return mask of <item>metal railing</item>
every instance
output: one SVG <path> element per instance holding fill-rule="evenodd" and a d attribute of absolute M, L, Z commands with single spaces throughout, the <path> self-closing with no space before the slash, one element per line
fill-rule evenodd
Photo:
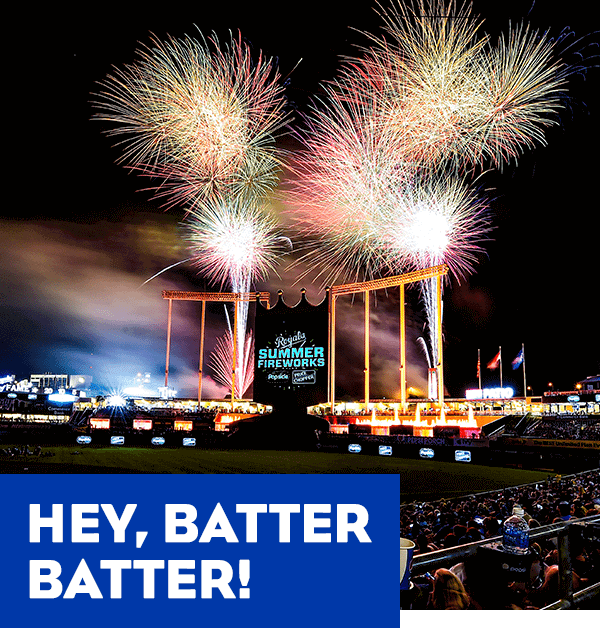
<path fill-rule="evenodd" d="M 557 541 L 559 576 L 559 599 L 541 610 L 553 610 L 574 608 L 600 594 L 600 583 L 596 583 L 584 589 L 574 593 L 573 588 L 573 579 L 570 550 L 571 527 L 583 524 L 600 522 L 600 514 L 558 523 L 555 523 L 530 530 L 530 541 L 557 537 Z M 474 556 L 480 546 L 502 541 L 501 535 L 455 547 L 435 551 L 414 556 L 411 565 L 411 576 L 417 576 L 442 567 L 446 568 L 462 561 L 469 556 Z"/>

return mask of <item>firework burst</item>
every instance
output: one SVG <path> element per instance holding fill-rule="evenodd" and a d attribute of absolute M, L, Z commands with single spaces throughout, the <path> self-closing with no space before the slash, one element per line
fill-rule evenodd
<path fill-rule="evenodd" d="M 568 70 L 555 58 L 555 45 L 549 38 L 523 26 L 514 28 L 493 47 L 488 37 L 478 35 L 482 21 L 472 15 L 472 5 L 445 0 L 416 0 L 412 3 L 398 2 L 392 9 L 381 11 L 386 35 L 370 37 L 371 45 L 360 58 L 347 59 L 338 78 L 325 86 L 326 102 L 315 105 L 306 122 L 307 132 L 301 136 L 306 149 L 296 163 L 297 182 L 290 199 L 303 236 L 314 239 L 314 245 L 305 258 L 328 266 L 326 282 L 339 277 L 353 280 L 445 262 L 459 278 L 472 271 L 481 242 L 489 229 L 481 204 L 464 184 L 469 170 L 475 165 L 489 163 L 497 167 L 544 140 L 544 129 L 555 122 Z M 464 173 L 451 178 L 447 173 Z"/>
<path fill-rule="evenodd" d="M 398 191 L 415 173 L 394 150 L 385 133 L 381 133 L 380 114 L 376 107 L 377 103 L 366 97 L 349 100 L 334 86 L 324 86 L 328 97 L 327 103 L 315 108 L 306 119 L 306 131 L 300 136 L 306 150 L 296 154 L 293 165 L 294 183 L 288 194 L 288 199 L 294 208 L 293 216 L 304 240 L 313 243 L 308 245 L 309 251 L 301 261 L 309 260 L 311 267 L 320 266 L 325 283 L 341 277 L 352 281 L 376 275 L 382 267 L 381 251 L 377 239 L 378 218 L 385 210 L 392 212 L 398 200 Z"/>
<path fill-rule="evenodd" d="M 483 251 L 482 243 L 486 240 L 491 229 L 487 206 L 462 180 L 446 175 L 435 175 L 422 181 L 418 180 L 402 188 L 397 204 L 390 210 L 389 205 L 379 212 L 377 230 L 381 249 L 385 251 L 386 265 L 392 272 L 397 273 L 433 266 L 445 263 L 455 277 L 461 278 L 471 273 L 478 258 Z"/>
<path fill-rule="evenodd" d="M 374 95 L 349 100 L 338 90 L 328 88 L 330 99 L 326 108 L 315 109 L 304 138 L 306 150 L 298 156 L 295 165 L 296 183 L 289 196 L 297 223 L 305 238 L 309 239 L 308 252 L 299 260 L 326 269 L 322 272 L 323 284 L 339 279 L 357 281 L 391 273 L 396 274 L 446 262 L 454 275 L 461 277 L 471 272 L 489 227 L 484 206 L 462 179 L 419 166 L 400 152 L 385 123 L 385 116 Z"/>
<path fill-rule="evenodd" d="M 557 123 L 569 68 L 556 58 L 556 43 L 545 34 L 534 31 L 523 25 L 513 28 L 494 45 L 487 35 L 478 35 L 483 21 L 472 14 L 472 6 L 445 0 L 416 0 L 412 3 L 397 2 L 393 9 L 381 11 L 386 35 L 380 38 L 372 37 L 373 47 L 351 63 L 342 74 L 349 95 L 355 89 L 376 92 L 386 116 L 387 131 L 395 138 L 398 148 L 407 158 L 432 167 L 450 163 L 457 168 L 490 163 L 496 168 L 519 156 L 526 149 L 545 143 L 544 129 Z"/>
<path fill-rule="evenodd" d="M 223 287 L 228 287 L 233 293 L 248 293 L 254 281 L 265 279 L 273 271 L 278 260 L 291 246 L 290 240 L 279 234 L 276 222 L 265 206 L 247 203 L 238 197 L 232 200 L 213 198 L 205 201 L 190 213 L 186 226 L 192 257 L 192 262 L 204 276 Z M 242 393 L 246 390 L 252 381 L 248 364 L 253 364 L 253 344 L 249 346 L 246 335 L 249 301 L 242 301 L 235 305 L 237 316 L 235 334 L 237 338 L 236 385 L 239 378 L 242 383 L 248 382 Z M 233 332 L 229 331 L 229 340 L 223 338 L 215 352 L 215 369 L 228 357 L 229 369 L 218 367 L 222 384 L 226 374 L 231 386 L 231 367 L 233 356 Z"/>
<path fill-rule="evenodd" d="M 201 203 L 192 211 L 185 225 L 192 255 L 192 262 L 204 276 L 223 287 L 227 286 L 234 292 L 248 292 L 252 281 L 266 279 L 270 272 L 274 270 L 279 257 L 286 251 L 290 244 L 288 239 L 280 235 L 274 218 L 269 212 L 265 205 L 247 203 L 238 197 L 230 200 L 222 198 L 211 198 Z"/>
<path fill-rule="evenodd" d="M 248 46 L 238 37 L 221 49 L 215 36 L 211 40 L 186 38 L 180 39 L 169 38 L 165 43 L 153 38 L 151 46 L 140 50 L 138 62 L 117 70 L 104 81 L 96 106 L 102 111 L 95 118 L 110 122 L 114 126 L 108 133 L 119 138 L 124 152 L 119 161 L 141 174 L 163 180 L 155 191 L 169 206 L 179 204 L 192 207 L 200 200 L 216 193 L 244 195 L 248 198 L 259 196 L 276 184 L 280 161 L 275 146 L 274 135 L 287 121 L 283 88 L 273 62 L 260 55 L 254 63 Z"/>

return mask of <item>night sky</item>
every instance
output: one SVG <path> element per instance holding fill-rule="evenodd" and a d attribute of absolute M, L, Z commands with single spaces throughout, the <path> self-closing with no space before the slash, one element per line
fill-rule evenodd
<path fill-rule="evenodd" d="M 181 237 L 182 210 L 165 210 L 142 189 L 147 183 L 114 163 L 121 153 L 103 133 L 107 126 L 93 120 L 92 94 L 111 69 L 134 61 L 136 48 L 156 37 L 194 35 L 196 24 L 205 35 L 239 30 L 255 49 L 278 59 L 281 74 L 288 78 L 287 99 L 301 113 L 322 82 L 334 76 L 340 55 L 351 53 L 365 38 L 350 27 L 377 32 L 380 22 L 370 3 L 305 2 L 290 4 L 260 1 L 255 3 L 232 1 L 205 8 L 204 3 L 168 3 L 129 11 L 127 3 L 93 5 L 73 12 L 21 13 L 11 27 L 28 35 L 11 52 L 7 117 L 9 167 L 0 228 L 0 376 L 10 372 L 20 378 L 44 371 L 91 374 L 96 387 L 113 388 L 129 384 L 138 371 L 151 372 L 154 386 L 163 382 L 167 308 L 161 290 L 215 290 L 185 264 L 142 286 L 143 282 L 161 269 L 190 256 Z M 598 330 L 598 239 L 597 160 L 599 107 L 597 59 L 588 59 L 600 50 L 586 45 L 600 38 L 590 33 L 598 23 L 592 2 L 577 3 L 577 13 L 569 16 L 565 5 L 526 1 L 473 4 L 486 21 L 484 29 L 494 34 L 523 19 L 557 37 L 567 27 L 576 34 L 567 41 L 583 38 L 564 58 L 571 63 L 580 61 L 574 51 L 583 50 L 590 68 L 585 77 L 574 75 L 560 125 L 547 132 L 548 147 L 530 151 L 501 173 L 487 173 L 478 182 L 489 201 L 494 231 L 475 273 L 459 284 L 453 281 L 444 294 L 445 380 L 449 396 L 463 396 L 466 388 L 477 387 L 477 349 L 481 350 L 483 385 L 499 385 L 498 373 L 484 368 L 502 345 L 505 383 L 522 395 L 522 370 L 512 372 L 510 362 L 525 343 L 527 383 L 540 395 L 551 381 L 556 389 L 571 389 L 576 381 L 600 372 L 600 344 Z M 378 293 L 372 319 L 372 397 L 397 397 L 397 297 Z M 199 304 L 174 304 L 171 382 L 182 396 L 195 394 L 199 331 Z M 340 318 L 338 396 L 358 399 L 362 394 L 362 300 Z M 409 385 L 423 387 L 427 362 L 414 341 L 422 332 L 423 317 L 415 291 L 409 295 Z M 296 276 L 284 266 L 260 289 L 283 290 L 289 303 L 299 300 L 301 283 L 292 287 Z M 222 305 L 209 307 L 209 327 L 220 335 L 225 325 Z M 310 301 L 318 302 L 325 294 L 315 286 L 306 285 Z M 206 380 L 205 394 L 220 396 L 224 391 Z M 207 357 L 215 333 L 207 336 Z"/>

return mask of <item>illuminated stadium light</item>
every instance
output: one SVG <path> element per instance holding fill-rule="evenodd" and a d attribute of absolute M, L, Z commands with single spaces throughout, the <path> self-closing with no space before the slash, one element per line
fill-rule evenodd
<path fill-rule="evenodd" d="M 113 407 L 121 407 L 126 405 L 126 400 L 120 395 L 113 395 L 107 398 L 107 405 Z"/>
<path fill-rule="evenodd" d="M 79 398 L 74 395 L 62 392 L 54 393 L 48 396 L 48 400 L 54 402 L 67 403 L 71 403 L 77 400 Z"/>

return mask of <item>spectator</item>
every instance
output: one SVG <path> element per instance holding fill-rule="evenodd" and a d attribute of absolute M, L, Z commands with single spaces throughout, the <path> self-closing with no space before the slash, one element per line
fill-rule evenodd
<path fill-rule="evenodd" d="M 458 544 L 462 544 L 464 543 L 463 539 L 466 535 L 467 529 L 464 525 L 455 525 L 452 531 L 454 535 L 457 539 L 458 540 Z"/>
<path fill-rule="evenodd" d="M 413 554 L 422 554 L 438 550 L 439 548 L 433 543 L 429 540 L 429 536 L 426 532 L 422 532 L 417 536 L 416 543 L 416 547 Z"/>
<path fill-rule="evenodd" d="M 572 514 L 574 518 L 578 518 L 585 517 L 587 513 L 587 511 L 584 507 L 579 499 L 573 501 Z"/>
<path fill-rule="evenodd" d="M 553 564 L 546 569 L 544 581 L 540 588 L 534 591 L 529 595 L 529 599 L 534 606 L 538 608 L 542 608 L 558 600 L 559 598 L 559 565 Z M 576 572 L 572 571 L 573 581 L 573 590 L 576 591 L 580 589 L 582 584 L 581 579 Z"/>
<path fill-rule="evenodd" d="M 497 517 L 489 516 L 484 519 L 483 525 L 484 527 L 484 537 L 489 538 L 498 536 L 500 531 L 500 523 Z"/>
<path fill-rule="evenodd" d="M 443 543 L 443 547 L 446 548 L 455 547 L 459 545 L 459 543 L 457 538 L 455 534 L 451 533 L 449 533 L 444 539 Z"/>
<path fill-rule="evenodd" d="M 558 505 L 559 519 L 563 521 L 567 521 L 572 518 L 571 511 L 571 505 L 567 502 L 562 501 Z"/>
<path fill-rule="evenodd" d="M 435 572 L 435 576 L 431 598 L 431 608 L 438 610 L 460 610 L 467 609 L 471 606 L 469 597 L 460 579 L 448 569 L 439 569 Z"/>
<path fill-rule="evenodd" d="M 482 536 L 478 528 L 474 527 L 469 527 L 466 532 L 465 536 L 463 538 L 465 539 L 464 543 L 469 543 L 481 540 Z"/>

